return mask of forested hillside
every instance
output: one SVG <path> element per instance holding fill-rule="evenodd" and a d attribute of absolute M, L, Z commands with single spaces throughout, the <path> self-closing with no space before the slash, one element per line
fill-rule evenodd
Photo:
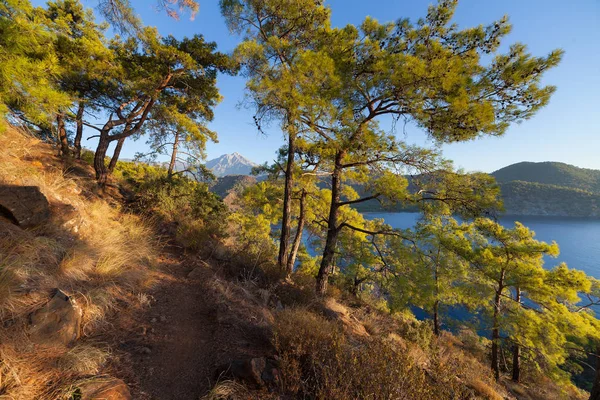
<path fill-rule="evenodd" d="M 580 168 L 565 163 L 549 162 L 534 163 L 530 162 L 523 162 L 508 166 L 492 173 L 492 175 L 500 185 L 506 214 L 511 215 L 587 217 L 600 217 L 600 171 Z"/>
<path fill-rule="evenodd" d="M 522 162 L 507 166 L 492 173 L 497 182 L 501 183 L 505 183 L 513 181 L 521 181 L 552 185 L 557 186 L 582 190 L 594 193 L 600 193 L 600 170 L 586 169 L 563 163 L 555 162 Z"/>

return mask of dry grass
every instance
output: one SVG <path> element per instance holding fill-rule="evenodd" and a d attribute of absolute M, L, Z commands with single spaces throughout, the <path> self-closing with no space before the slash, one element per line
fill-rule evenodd
<path fill-rule="evenodd" d="M 235 400 L 248 399 L 250 393 L 246 387 L 234 381 L 228 380 L 219 382 L 211 389 L 209 393 L 202 397 L 202 400 Z"/>
<path fill-rule="evenodd" d="M 52 149 L 38 140 L 10 127 L 0 138 L 0 184 L 38 186 L 50 203 L 52 218 L 46 225 L 27 232 L 7 224 L 0 231 L 0 322 L 7 328 L 0 330 L 0 397 L 10 399 L 52 399 L 78 379 L 101 372 L 112 354 L 105 345 L 89 341 L 88 336 L 98 337 L 110 324 L 110 318 L 118 308 L 131 305 L 142 306 L 147 300 L 143 292 L 152 282 L 152 266 L 157 246 L 150 223 L 137 216 L 124 213 L 94 194 L 94 184 L 87 178 L 69 174 L 66 167 L 55 157 Z M 46 301 L 52 288 L 60 288 L 75 297 L 83 311 L 82 338 L 72 349 L 41 349 L 32 346 L 27 337 L 27 325 L 28 315 Z"/>
<path fill-rule="evenodd" d="M 110 350 L 107 348 L 103 348 L 99 345 L 95 346 L 87 344 L 78 344 L 69 350 L 57 360 L 57 367 L 64 373 L 84 376 L 89 375 L 95 375 L 99 373 L 102 367 L 106 362 L 110 355 Z"/>
<path fill-rule="evenodd" d="M 280 356 L 283 385 L 286 394 L 307 398 L 346 399 L 352 398 L 371 399 L 444 399 L 467 398 L 468 388 L 456 381 L 453 371 L 437 370 L 433 380 L 428 370 L 424 368 L 409 354 L 392 341 L 373 338 L 358 343 L 349 340 L 338 325 L 304 309 L 288 309 L 278 314 L 275 326 L 276 347 Z"/>

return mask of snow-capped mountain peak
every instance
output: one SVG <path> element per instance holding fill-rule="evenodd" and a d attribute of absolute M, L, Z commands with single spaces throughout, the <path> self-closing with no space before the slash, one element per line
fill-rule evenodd
<path fill-rule="evenodd" d="M 252 169 L 256 164 L 236 152 L 229 154 L 225 154 L 215 159 L 206 162 L 206 167 L 208 168 L 218 177 L 229 175 L 249 175 Z"/>

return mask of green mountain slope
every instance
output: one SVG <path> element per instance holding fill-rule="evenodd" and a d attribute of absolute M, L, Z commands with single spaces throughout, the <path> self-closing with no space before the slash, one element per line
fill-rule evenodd
<path fill-rule="evenodd" d="M 510 215 L 551 216 L 592 217 L 600 217 L 600 171 L 582 168 L 559 162 L 522 162 L 510 165 L 492 173 L 500 185 L 506 213 Z"/>
<path fill-rule="evenodd" d="M 563 163 L 557 162 L 520 162 L 503 168 L 492 173 L 498 183 L 505 183 L 513 181 L 519 181 L 553 185 L 557 186 L 584 190 L 595 193 L 600 193 L 600 170 L 586 169 Z"/>
<path fill-rule="evenodd" d="M 554 185 L 520 181 L 512 181 L 500 184 L 506 214 L 520 216 L 526 215 L 533 216 L 589 217 L 600 217 L 600 194 L 573 188 Z"/>

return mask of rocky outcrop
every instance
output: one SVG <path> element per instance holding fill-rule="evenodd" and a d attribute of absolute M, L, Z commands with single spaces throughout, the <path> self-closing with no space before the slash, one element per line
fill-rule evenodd
<path fill-rule="evenodd" d="M 50 216 L 49 204 L 46 198 L 36 186 L 26 186 L 0 185 L 0 215 L 8 219 L 23 228 L 31 228 L 40 225 L 47 221 Z"/>
<path fill-rule="evenodd" d="M 84 381 L 76 385 L 77 389 L 78 398 L 82 400 L 131 400 L 132 397 L 126 384 L 122 380 L 110 377 L 96 377 Z"/>
<path fill-rule="evenodd" d="M 33 342 L 44 345 L 53 346 L 67 346 L 73 343 L 79 336 L 82 314 L 82 310 L 72 298 L 58 288 L 54 295 L 47 304 L 32 313 L 30 317 L 31 326 L 30 329 L 30 337 Z"/>

